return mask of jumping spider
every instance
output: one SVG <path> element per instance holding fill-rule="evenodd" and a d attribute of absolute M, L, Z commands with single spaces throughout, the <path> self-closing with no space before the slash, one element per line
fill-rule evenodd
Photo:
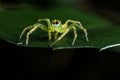
<path fill-rule="evenodd" d="M 71 30 L 73 30 L 74 34 L 74 38 L 72 44 L 73 46 L 77 37 L 77 30 L 76 32 L 77 27 L 84 31 L 85 37 L 87 42 L 88 40 L 89 42 L 87 30 L 83 27 L 80 21 L 71 20 L 67 20 L 63 25 L 60 20 L 56 20 L 56 19 L 52 21 L 52 22 L 51 24 L 50 19 L 38 19 L 38 22 L 34 24 L 23 29 L 23 30 L 19 38 L 21 39 L 21 38 L 25 32 L 26 30 L 31 29 L 27 32 L 26 39 L 26 45 L 28 45 L 29 37 L 29 35 L 33 33 L 37 28 L 39 28 L 43 30 L 48 32 L 48 39 L 51 40 L 52 36 L 51 38 L 51 33 L 54 33 L 54 37 L 55 41 L 49 46 L 52 46 L 58 42 L 60 40 Z M 45 26 L 44 24 L 41 24 L 42 21 L 46 21 L 48 25 L 49 26 Z M 62 33 L 61 34 L 58 38 L 58 33 Z"/>

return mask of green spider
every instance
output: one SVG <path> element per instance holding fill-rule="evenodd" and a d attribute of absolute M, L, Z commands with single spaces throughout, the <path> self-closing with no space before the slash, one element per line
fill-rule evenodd
<path fill-rule="evenodd" d="M 50 19 L 38 19 L 38 22 L 34 24 L 23 29 L 23 30 L 19 38 L 21 39 L 21 38 L 25 32 L 26 30 L 31 29 L 27 32 L 26 39 L 26 45 L 28 45 L 29 39 L 30 34 L 31 34 L 38 28 L 42 29 L 43 30 L 48 32 L 48 39 L 51 40 L 52 36 L 51 38 L 51 33 L 55 32 L 54 33 L 54 37 L 55 41 L 50 45 L 50 47 L 57 43 L 59 41 L 71 30 L 73 30 L 74 36 L 74 38 L 72 44 L 73 46 L 76 40 L 77 36 L 76 26 L 77 27 L 78 27 L 82 30 L 83 30 L 85 35 L 86 41 L 89 41 L 88 36 L 87 30 L 82 26 L 81 22 L 73 20 L 67 20 L 63 25 L 60 20 L 56 20 L 56 19 L 52 21 L 52 22 L 51 24 Z M 45 25 L 41 24 L 42 21 L 46 21 L 48 26 L 47 28 Z M 62 33 L 61 34 L 58 38 L 58 33 Z"/>

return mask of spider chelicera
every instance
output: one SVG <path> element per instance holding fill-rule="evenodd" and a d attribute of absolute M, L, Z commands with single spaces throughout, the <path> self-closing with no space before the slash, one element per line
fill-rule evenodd
<path fill-rule="evenodd" d="M 85 37 L 87 42 L 88 40 L 89 42 L 87 30 L 83 27 L 80 21 L 71 20 L 67 20 L 63 25 L 60 20 L 56 20 L 56 19 L 52 21 L 52 24 L 50 20 L 51 19 L 38 19 L 38 22 L 34 24 L 23 29 L 23 30 L 19 38 L 21 39 L 21 38 L 25 32 L 26 30 L 30 30 L 27 32 L 26 39 L 26 45 L 28 45 L 29 39 L 30 34 L 31 34 L 38 28 L 42 29 L 43 30 L 48 32 L 48 38 L 50 41 L 52 37 L 51 33 L 54 33 L 54 37 L 55 41 L 49 46 L 52 46 L 62 39 L 70 30 L 73 30 L 74 36 L 74 38 L 72 44 L 73 46 L 75 42 L 77 37 L 77 30 L 76 32 L 77 27 L 84 31 Z M 40 22 L 45 21 L 46 21 L 48 25 L 49 26 L 46 26 Z M 61 33 L 61 34 L 58 38 L 58 34 Z"/>

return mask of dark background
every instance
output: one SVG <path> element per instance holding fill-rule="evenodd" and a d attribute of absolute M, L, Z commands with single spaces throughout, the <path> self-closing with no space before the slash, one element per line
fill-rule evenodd
<path fill-rule="evenodd" d="M 20 6 L 26 6 L 31 5 L 35 7 L 41 8 L 45 10 L 61 6 L 73 7 L 79 9 L 87 10 L 88 12 L 88 10 L 96 13 L 99 14 L 99 15 L 104 17 L 111 21 L 111 22 L 116 24 L 119 25 L 120 23 L 120 11 L 119 0 L 108 0 L 110 1 L 106 0 L 0 0 L 0 9 L 3 8 L 14 8 Z"/>
<path fill-rule="evenodd" d="M 120 80 L 120 56 L 119 52 L 113 52 L 109 50 L 106 50 L 101 52 L 100 53 L 98 49 L 91 49 L 93 48 L 87 49 L 69 49 L 53 51 L 51 49 L 31 48 L 17 47 L 17 46 L 4 41 L 0 38 L 0 47 L 3 65 L 2 64 L 4 75 L 10 79 L 16 78 L 14 79 L 19 80 L 25 80 L 32 79 L 30 80 L 50 79 L 54 80 L 63 79 L 70 79 L 77 80 L 75 79 L 88 80 Z M 46 10 L 62 6 L 72 7 L 79 10 L 84 10 L 88 11 L 93 12 L 105 18 L 115 25 L 120 25 L 120 8 L 118 0 L 15 0 L 0 0 L 0 8 L 1 10 L 15 8 L 27 6 L 34 6 L 34 7 Z"/>

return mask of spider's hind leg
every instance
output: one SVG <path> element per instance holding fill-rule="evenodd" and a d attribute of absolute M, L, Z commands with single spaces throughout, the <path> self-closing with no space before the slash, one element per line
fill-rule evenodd
<path fill-rule="evenodd" d="M 83 31 L 85 35 L 86 41 L 89 41 L 88 36 L 87 29 L 82 26 L 82 24 L 78 25 L 76 23 L 76 27 L 77 25 L 82 31 L 83 29 Z"/>
<path fill-rule="evenodd" d="M 26 38 L 26 43 L 28 46 L 29 36 L 29 35 L 33 33 L 37 28 L 39 28 L 45 31 L 47 31 L 48 30 L 46 26 L 42 24 L 34 24 L 32 29 L 27 33 Z"/>
<path fill-rule="evenodd" d="M 19 39 L 21 39 L 26 30 L 33 28 L 33 26 L 29 26 L 25 28 L 24 28 L 22 32 L 19 37 Z"/>
<path fill-rule="evenodd" d="M 65 25 L 68 25 L 68 23 L 73 23 L 75 27 L 76 25 L 78 27 L 82 30 L 83 30 L 85 35 L 86 41 L 89 41 L 88 36 L 87 29 L 83 27 L 83 26 L 80 21 L 68 20 L 65 22 Z"/>
<path fill-rule="evenodd" d="M 37 28 L 37 26 L 34 27 L 27 33 L 26 38 L 26 45 L 28 45 L 29 37 L 30 34 L 34 32 Z"/>
<path fill-rule="evenodd" d="M 72 46 L 73 46 L 77 38 L 77 34 L 76 27 L 73 27 L 74 37 L 72 44 Z"/>

